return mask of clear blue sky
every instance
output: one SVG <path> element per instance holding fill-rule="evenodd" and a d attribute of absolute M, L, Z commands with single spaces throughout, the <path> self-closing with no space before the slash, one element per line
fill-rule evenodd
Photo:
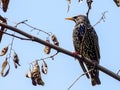
<path fill-rule="evenodd" d="M 71 57 L 60 53 L 60 54 L 56 56 L 54 60 L 49 59 L 47 60 L 46 61 L 48 65 L 48 73 L 49 74 L 45 75 L 42 74 L 43 81 L 45 82 L 45 86 L 34 86 L 31 84 L 31 80 L 25 77 L 25 73 L 29 68 L 29 64 L 30 62 L 40 58 L 46 57 L 46 56 L 43 52 L 44 45 L 43 47 L 43 45 L 28 41 L 22 41 L 18 39 L 15 39 L 14 46 L 13 46 L 16 52 L 18 53 L 20 61 L 21 67 L 20 67 L 16 70 L 14 67 L 12 60 L 10 60 L 11 69 L 9 74 L 6 78 L 0 77 L 0 88 L 3 90 L 67 90 L 67 89 L 72 83 L 75 79 L 83 73 L 79 65 L 78 61 Z M 60 43 L 60 47 L 64 48 L 71 51 L 75 51 L 74 50 L 72 42 L 72 33 L 73 27 L 75 22 L 67 21 L 63 18 L 80 14 L 85 14 L 87 10 L 86 1 L 87 0 L 83 0 L 83 2 L 78 4 L 78 0 L 72 0 L 70 10 L 67 14 L 67 1 L 65 0 L 10 0 L 9 8 L 8 9 L 7 13 L 3 13 L 1 9 L 0 11 L 2 16 L 4 16 L 9 19 L 8 20 L 8 24 L 13 26 L 16 24 L 13 22 L 19 22 L 23 20 L 27 19 L 29 24 L 46 31 L 47 32 L 51 32 L 55 34 L 57 36 Z M 120 59 L 119 61 L 120 52 L 119 54 L 120 48 L 120 40 L 119 42 L 120 34 L 120 29 L 119 31 L 120 26 L 119 22 L 120 20 L 119 15 L 120 17 L 120 8 L 117 7 L 113 1 L 114 0 L 93 0 L 92 8 L 89 15 L 92 26 L 93 25 L 101 18 L 102 14 L 104 11 L 108 11 L 108 13 L 106 13 L 106 17 L 105 22 L 100 23 L 94 27 L 98 35 L 99 39 L 101 58 L 100 65 L 104 66 L 105 67 L 114 72 L 117 72 L 120 68 Z M 120 88 L 119 81 L 116 80 L 110 77 L 102 72 L 100 72 L 100 77 L 102 84 L 98 86 L 92 87 L 90 81 L 84 76 L 81 78 L 79 80 L 71 89 L 72 90 L 107 90 L 105 89 L 119 90 Z M 36 32 L 30 32 L 31 29 L 24 25 L 19 25 L 18 28 L 37 36 L 40 38 L 45 40 L 46 36 L 41 33 L 38 35 L 36 35 Z M 5 34 L 0 47 L 1 50 L 4 46 L 7 46 L 11 41 L 11 37 L 10 37 Z M 1 65 L 3 61 L 5 57 L 5 56 L 4 57 L 0 57 L 0 63 Z M 8 30 L 8 32 L 12 32 L 10 31 Z"/>

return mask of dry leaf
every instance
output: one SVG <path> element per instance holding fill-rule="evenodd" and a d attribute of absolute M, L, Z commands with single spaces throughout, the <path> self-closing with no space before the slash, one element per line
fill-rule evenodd
<path fill-rule="evenodd" d="M 51 50 L 51 47 L 47 46 L 45 46 L 44 51 L 46 54 L 49 54 Z M 47 38 L 46 42 L 50 43 L 50 42 Z"/>
<path fill-rule="evenodd" d="M 6 54 L 8 50 L 8 46 L 7 46 L 3 48 L 1 52 L 0 56 L 2 56 Z"/>
<path fill-rule="evenodd" d="M 8 8 L 9 0 L 2 0 L 2 8 L 4 12 L 6 12 Z"/>
<path fill-rule="evenodd" d="M 41 67 L 43 73 L 46 74 L 48 73 L 48 67 L 46 62 L 44 60 Z"/>
<path fill-rule="evenodd" d="M 7 60 L 7 58 L 6 58 L 2 65 L 1 75 L 4 77 L 8 75 L 10 68 L 10 66 Z M 9 67 L 4 75 L 4 71 L 7 65 L 9 65 Z"/>
<path fill-rule="evenodd" d="M 2 65 L 2 69 L 3 71 L 6 67 L 8 63 L 7 58 L 6 58 Z"/>
<path fill-rule="evenodd" d="M 120 0 L 114 0 L 114 1 L 119 8 L 120 6 Z"/>
<path fill-rule="evenodd" d="M 19 63 L 19 59 L 17 54 L 15 53 L 17 52 L 14 52 L 14 56 L 13 60 L 15 68 L 17 68 L 17 65 L 21 66 Z"/>
<path fill-rule="evenodd" d="M 55 45 L 59 46 L 59 43 L 56 36 L 53 34 L 51 37 L 52 40 L 54 44 Z"/>
<path fill-rule="evenodd" d="M 93 1 L 91 0 L 86 0 L 87 2 L 88 8 L 91 9 L 91 6 Z"/>
<path fill-rule="evenodd" d="M 35 87 L 37 84 L 40 85 L 44 86 L 44 83 L 41 77 L 40 69 L 37 59 L 33 67 L 31 73 L 31 77 L 32 83 Z"/>

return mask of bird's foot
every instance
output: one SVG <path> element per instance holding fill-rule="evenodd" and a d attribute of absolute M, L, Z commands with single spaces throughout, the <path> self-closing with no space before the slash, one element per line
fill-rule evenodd
<path fill-rule="evenodd" d="M 76 50 L 74 53 L 73 51 L 73 56 L 75 57 L 79 54 Z"/>
<path fill-rule="evenodd" d="M 94 66 L 95 65 L 99 64 L 98 61 L 94 60 L 93 61 Z"/>
<path fill-rule="evenodd" d="M 93 60 L 93 64 L 95 69 L 95 66 L 99 64 L 99 62 L 95 60 Z"/>
<path fill-rule="evenodd" d="M 75 58 L 76 60 L 76 56 L 79 55 L 81 56 L 79 57 L 83 57 L 79 54 L 80 53 L 76 51 L 72 53 L 74 54 L 73 55 Z"/>

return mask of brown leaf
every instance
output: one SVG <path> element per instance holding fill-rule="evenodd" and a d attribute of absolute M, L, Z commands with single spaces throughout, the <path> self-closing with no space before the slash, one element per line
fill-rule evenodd
<path fill-rule="evenodd" d="M 49 54 L 51 50 L 51 47 L 47 46 L 45 46 L 44 51 L 46 54 Z M 47 38 L 46 42 L 50 43 L 50 42 Z"/>
<path fill-rule="evenodd" d="M 2 0 L 2 8 L 4 12 L 6 12 L 8 8 L 9 0 Z"/>
<path fill-rule="evenodd" d="M 31 71 L 31 77 L 32 83 L 35 87 L 38 83 L 38 85 L 42 85 L 43 87 L 44 83 L 41 76 L 40 68 L 38 62 L 38 61 L 37 59 Z"/>
<path fill-rule="evenodd" d="M 119 8 L 120 6 L 120 0 L 114 0 L 114 1 Z"/>
<path fill-rule="evenodd" d="M 93 1 L 91 0 L 86 0 L 87 2 L 88 8 L 91 9 L 91 6 Z"/>
<path fill-rule="evenodd" d="M 54 44 L 55 45 L 59 46 L 59 43 L 56 36 L 53 34 L 51 37 L 52 40 Z"/>
<path fill-rule="evenodd" d="M 6 58 L 2 65 L 1 75 L 4 77 L 8 75 L 10 68 L 10 66 L 7 60 L 7 58 Z M 5 73 L 4 75 L 4 71 L 7 65 L 9 65 L 9 66 L 6 72 Z"/>
<path fill-rule="evenodd" d="M 14 52 L 14 56 L 13 60 L 15 68 L 17 68 L 17 65 L 21 66 L 19 63 L 19 59 L 17 54 L 18 53 Z"/>
<path fill-rule="evenodd" d="M 2 56 L 6 54 L 8 50 L 8 46 L 7 46 L 3 48 L 1 52 L 0 56 Z"/>

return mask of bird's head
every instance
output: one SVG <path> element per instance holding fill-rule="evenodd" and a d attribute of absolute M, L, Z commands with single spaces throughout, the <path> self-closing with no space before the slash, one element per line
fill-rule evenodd
<path fill-rule="evenodd" d="M 75 22 L 77 24 L 82 24 L 80 25 L 86 24 L 90 24 L 88 17 L 84 15 L 77 15 L 77 16 L 66 18 L 64 19 L 69 20 L 71 20 Z"/>

